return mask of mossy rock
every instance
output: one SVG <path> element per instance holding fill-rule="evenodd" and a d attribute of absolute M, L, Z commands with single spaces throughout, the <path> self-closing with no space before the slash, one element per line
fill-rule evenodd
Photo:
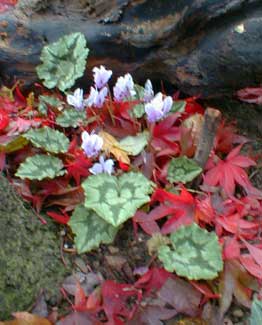
<path fill-rule="evenodd" d="M 26 208 L 18 197 L 6 178 L 0 175 L 0 319 L 6 319 L 10 316 L 11 312 L 26 310 L 32 305 L 41 289 L 45 292 L 47 300 L 53 300 L 58 298 L 61 282 L 68 271 L 61 262 L 59 246 L 59 240 L 53 226 L 42 225 L 32 211 Z"/>

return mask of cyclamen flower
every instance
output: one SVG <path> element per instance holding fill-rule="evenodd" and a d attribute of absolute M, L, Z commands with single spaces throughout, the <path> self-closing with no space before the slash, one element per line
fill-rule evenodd
<path fill-rule="evenodd" d="M 102 148 L 103 144 L 103 139 L 99 136 L 96 134 L 92 133 L 90 134 L 86 131 L 84 131 L 81 136 L 82 138 L 82 144 L 81 146 L 88 158 L 89 157 L 90 158 L 96 156 Z"/>
<path fill-rule="evenodd" d="M 165 116 L 171 109 L 173 102 L 172 98 L 169 96 L 165 97 L 164 101 L 163 98 L 163 94 L 159 92 L 150 102 L 145 104 L 145 111 L 147 115 L 147 118 L 149 122 L 155 122 L 159 120 Z"/>
<path fill-rule="evenodd" d="M 100 108 L 103 106 L 105 99 L 108 93 L 108 91 L 107 87 L 104 87 L 99 91 L 93 87 L 91 87 L 90 94 L 87 100 L 86 101 L 87 106 L 94 106 Z"/>
<path fill-rule="evenodd" d="M 67 95 L 67 103 L 72 106 L 77 110 L 83 110 L 84 106 L 85 106 L 85 102 L 83 98 L 83 90 L 79 88 L 78 88 L 74 91 L 73 95 Z"/>
<path fill-rule="evenodd" d="M 147 102 L 151 101 L 153 99 L 154 95 L 153 87 L 151 82 L 148 78 L 145 84 L 144 91 L 144 101 Z"/>
<path fill-rule="evenodd" d="M 92 71 L 94 72 L 94 81 L 97 88 L 100 89 L 106 85 L 108 81 L 111 77 L 112 75 L 112 71 L 110 70 L 106 70 L 104 66 L 101 65 L 100 68 L 96 67 L 94 67 Z"/>
<path fill-rule="evenodd" d="M 129 73 L 124 76 L 125 77 L 122 76 L 118 78 L 116 83 L 113 89 L 114 97 L 115 100 L 119 102 L 124 100 L 127 97 L 135 95 L 134 84 L 132 77 Z"/>
<path fill-rule="evenodd" d="M 109 159 L 105 160 L 103 156 L 100 156 L 99 159 L 99 163 L 95 163 L 89 170 L 92 174 L 96 175 L 102 173 L 106 173 L 110 175 L 112 174 L 114 170 L 113 171 L 114 161 L 111 159 Z"/>

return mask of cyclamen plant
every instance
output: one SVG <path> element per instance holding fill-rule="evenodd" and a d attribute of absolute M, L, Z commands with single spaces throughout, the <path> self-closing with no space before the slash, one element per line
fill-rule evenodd
<path fill-rule="evenodd" d="M 151 238 L 148 244 L 149 252 L 159 259 L 165 269 L 158 270 L 162 286 L 173 272 L 191 280 L 215 279 L 221 284 L 212 283 L 216 290 L 226 287 L 223 278 L 239 276 L 239 272 L 232 271 L 232 259 L 261 281 L 260 259 L 252 258 L 258 249 L 253 242 L 260 237 L 260 226 L 262 193 L 251 184 L 245 169 L 255 165 L 254 161 L 240 153 L 244 141 L 235 147 L 232 139 L 238 139 L 232 128 L 221 124 L 215 140 L 214 152 L 203 170 L 193 159 L 203 119 L 204 109 L 192 98 L 183 101 L 159 92 L 155 94 L 151 81 L 147 80 L 144 87 L 135 84 L 131 74 L 120 75 L 112 88 L 108 84 L 113 72 L 103 66 L 93 68 L 94 83 L 88 92 L 78 88 L 71 92 L 66 89 L 73 86 L 74 80 L 67 80 L 59 56 L 70 63 L 70 76 L 81 77 L 85 67 L 88 50 L 83 35 L 77 33 L 68 36 L 50 46 L 52 51 L 46 47 L 41 58 L 43 62 L 38 70 L 39 76 L 50 89 L 56 87 L 62 92 L 47 92 L 34 101 L 24 99 L 25 110 L 20 109 L 21 101 L 15 106 L 2 125 L 1 157 L 7 156 L 11 163 L 15 156 L 9 154 L 20 150 L 13 166 L 19 165 L 16 171 L 10 170 L 10 163 L 5 167 L 9 176 L 20 177 L 20 190 L 26 199 L 31 201 L 38 213 L 45 212 L 59 222 L 70 226 L 75 236 L 76 248 L 80 254 L 95 249 L 100 245 L 112 243 L 117 233 L 129 219 L 147 233 Z M 192 284 L 204 295 L 203 301 L 220 296 L 196 281 Z M 68 205 L 64 210 L 64 203 L 53 198 L 61 194 L 63 188 L 65 194 L 76 193 L 75 197 L 65 199 Z M 120 318 L 117 312 L 113 320 L 132 319 L 134 314 L 127 311 Z M 145 279 L 135 289 L 154 281 L 150 269 Z M 189 189 L 196 176 L 202 188 Z M 97 299 L 94 315 L 102 310 L 101 300 Z M 129 288 L 117 293 L 121 300 L 123 292 L 131 292 Z M 237 289 L 246 297 L 242 283 Z M 243 245 L 250 252 L 242 254 Z M 51 68 L 47 60 L 54 60 Z M 58 63 L 61 70 L 55 69 Z M 5 166 L 3 158 L 0 165 Z M 217 230 L 211 232 L 204 228 Z M 223 271 L 224 260 L 227 265 Z M 84 310 L 94 316 L 90 310 Z"/>

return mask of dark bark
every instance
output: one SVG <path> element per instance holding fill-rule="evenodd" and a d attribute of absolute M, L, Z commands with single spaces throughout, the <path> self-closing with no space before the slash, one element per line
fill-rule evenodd
<path fill-rule="evenodd" d="M 2 37 L 0 41 L 0 57 L 1 73 L 3 78 L 13 77 L 25 79 L 29 85 L 36 79 L 35 66 L 38 62 L 41 49 L 46 43 L 56 40 L 62 35 L 76 31 L 82 31 L 86 36 L 91 53 L 88 63 L 87 79 L 91 78 L 91 69 L 94 65 L 103 64 L 114 70 L 116 76 L 126 72 L 132 73 L 136 80 L 142 82 L 148 77 L 169 82 L 188 94 L 200 95 L 204 97 L 215 97 L 232 94 L 238 89 L 259 84 L 262 79 L 262 0 L 167 0 L 163 1 L 155 0 L 75 0 L 20 0 L 19 5 L 13 10 L 0 15 L 0 30 Z"/>

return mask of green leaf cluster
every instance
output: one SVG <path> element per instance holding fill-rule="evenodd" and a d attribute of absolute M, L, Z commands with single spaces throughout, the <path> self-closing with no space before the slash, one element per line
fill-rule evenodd
<path fill-rule="evenodd" d="M 166 270 L 170 272 L 176 271 L 177 275 L 185 277 L 191 280 L 214 279 L 223 268 L 223 265 L 221 249 L 216 234 L 201 228 L 194 222 L 191 226 L 182 226 L 175 232 L 170 235 L 171 247 L 167 245 L 162 245 L 158 250 L 158 257 L 163 263 Z"/>
<path fill-rule="evenodd" d="M 63 91 L 73 86 L 76 80 L 82 76 L 83 76 L 86 65 L 86 59 L 89 51 L 86 47 L 86 41 L 84 35 L 81 33 L 73 33 L 62 37 L 57 41 L 44 47 L 41 54 L 40 58 L 43 63 L 37 67 L 37 73 L 39 78 L 42 79 L 45 86 L 50 89 L 56 87 Z"/>
<path fill-rule="evenodd" d="M 114 176 L 105 174 L 101 174 L 90 176 L 82 183 L 85 195 L 85 200 L 84 205 L 81 205 L 76 208 L 70 220 L 69 224 L 76 236 L 75 239 L 76 247 L 79 253 L 86 252 L 98 247 L 102 243 L 108 244 L 113 241 L 119 228 L 125 221 L 133 216 L 138 208 L 144 204 L 150 201 L 150 194 L 152 193 L 154 184 L 146 178 L 140 173 L 126 173 L 121 176 Z"/>
<path fill-rule="evenodd" d="M 202 168 L 192 159 L 186 158 L 188 157 L 182 156 L 184 157 L 174 158 L 172 159 L 169 165 L 167 178 L 169 182 L 173 183 L 174 182 L 180 182 L 186 184 L 184 183 L 190 182 L 202 172 Z"/>
<path fill-rule="evenodd" d="M 31 157 L 29 157 L 22 163 L 20 165 L 15 175 L 23 179 L 37 180 L 41 180 L 47 178 L 53 179 L 58 176 L 62 176 L 65 174 L 65 170 L 63 170 L 63 162 L 58 158 L 53 156 L 41 154 L 38 154 Z"/>

